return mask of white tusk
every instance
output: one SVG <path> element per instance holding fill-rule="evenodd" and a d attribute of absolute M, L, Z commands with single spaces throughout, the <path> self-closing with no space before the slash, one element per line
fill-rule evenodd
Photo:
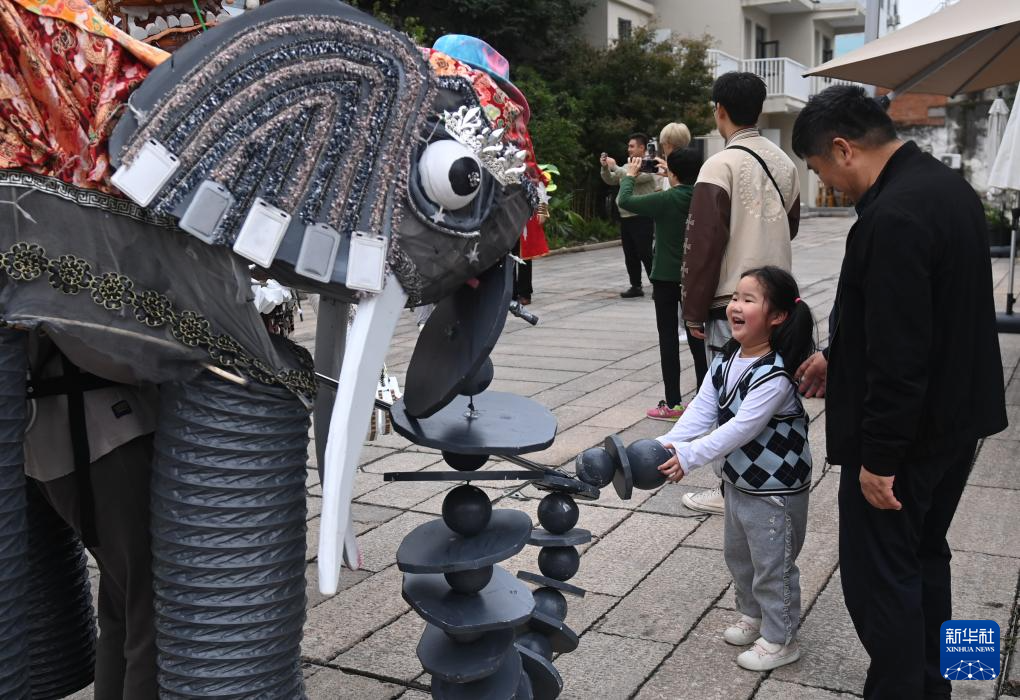
<path fill-rule="evenodd" d="M 338 591 L 341 562 L 345 557 L 353 567 L 361 564 L 351 520 L 351 500 L 361 449 L 369 428 L 375 395 L 385 356 L 407 297 L 395 276 L 391 274 L 386 279 L 383 291 L 360 302 L 355 317 L 348 334 L 324 457 L 323 498 L 318 556 L 319 587 L 321 594 L 332 595 Z"/>

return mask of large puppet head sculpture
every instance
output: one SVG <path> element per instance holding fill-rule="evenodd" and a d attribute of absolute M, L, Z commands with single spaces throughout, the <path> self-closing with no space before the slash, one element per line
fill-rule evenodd
<path fill-rule="evenodd" d="M 465 59 L 464 63 L 437 49 L 423 51 L 372 18 L 333 0 L 277 0 L 187 44 L 152 72 L 131 98 L 111 141 L 111 158 L 118 169 L 111 182 L 142 206 L 180 221 L 180 227 L 210 246 L 226 246 L 283 282 L 360 306 L 347 344 L 325 459 L 323 533 L 319 552 L 322 589 L 334 590 L 341 552 L 353 564 L 357 555 L 347 523 L 353 477 L 375 381 L 400 308 L 447 299 L 422 337 L 408 372 L 405 399 L 409 414 L 426 417 L 444 406 L 481 371 L 505 321 L 511 270 L 505 260 L 537 203 L 539 179 L 526 130 L 528 104 L 506 79 L 506 61 L 484 43 L 471 37 L 448 36 L 437 45 Z"/>

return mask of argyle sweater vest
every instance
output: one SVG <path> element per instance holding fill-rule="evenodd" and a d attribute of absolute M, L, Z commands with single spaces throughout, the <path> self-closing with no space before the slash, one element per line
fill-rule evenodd
<path fill-rule="evenodd" d="M 809 488 L 812 467 L 808 441 L 807 417 L 798 395 L 797 404 L 799 409 L 796 413 L 774 415 L 760 434 L 726 456 L 723 471 L 724 478 L 737 489 L 753 495 L 780 495 L 797 493 Z M 718 394 L 718 425 L 723 425 L 737 414 L 741 404 L 751 391 L 779 375 L 792 382 L 781 357 L 774 352 L 765 355 L 747 369 L 730 392 L 726 392 L 726 380 L 735 352 L 727 357 L 716 359 L 711 369 L 713 382 Z"/>

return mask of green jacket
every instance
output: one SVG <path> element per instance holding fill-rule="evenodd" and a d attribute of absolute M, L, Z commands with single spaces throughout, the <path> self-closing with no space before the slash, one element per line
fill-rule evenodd
<path fill-rule="evenodd" d="M 683 257 L 686 225 L 694 187 L 690 185 L 680 185 L 667 190 L 645 195 L 634 195 L 634 178 L 627 176 L 621 180 L 618 205 L 636 214 L 651 217 L 655 225 L 655 248 L 650 278 L 657 281 L 680 282 Z"/>

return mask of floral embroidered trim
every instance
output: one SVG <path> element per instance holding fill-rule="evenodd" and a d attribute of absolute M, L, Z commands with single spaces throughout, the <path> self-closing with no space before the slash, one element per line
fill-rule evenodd
<path fill-rule="evenodd" d="M 132 310 L 137 321 L 150 328 L 167 327 L 173 337 L 185 346 L 204 349 L 216 364 L 239 372 L 262 384 L 281 386 L 302 397 L 312 400 L 316 392 L 312 360 L 307 350 L 293 343 L 288 343 L 303 369 L 297 370 L 275 370 L 267 363 L 249 353 L 229 335 L 214 333 L 208 319 L 193 310 L 177 310 L 169 298 L 152 290 L 136 289 L 133 281 L 125 275 L 113 272 L 97 273 L 87 260 L 71 255 L 49 258 L 42 246 L 19 241 L 0 256 L 0 270 L 17 282 L 31 282 L 47 274 L 50 287 L 72 296 L 87 290 L 94 303 L 112 312 L 127 308 Z"/>

